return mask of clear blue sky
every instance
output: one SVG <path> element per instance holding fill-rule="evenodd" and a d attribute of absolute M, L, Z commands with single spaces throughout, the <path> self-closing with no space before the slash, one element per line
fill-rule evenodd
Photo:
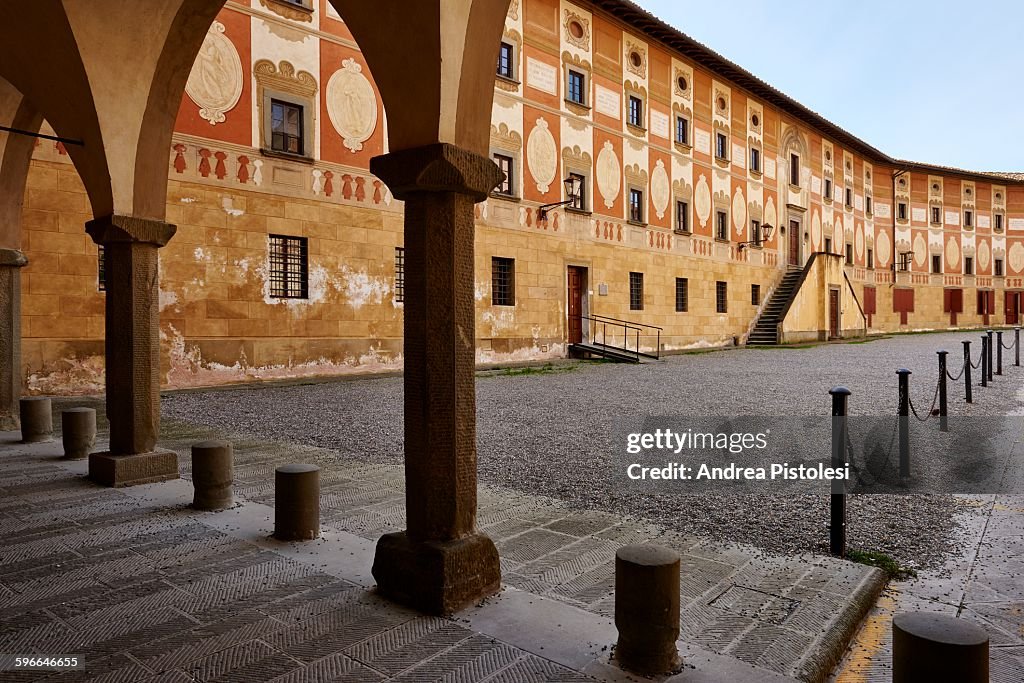
<path fill-rule="evenodd" d="M 976 170 L 1024 172 L 1024 4 L 1017 0 L 981 0 L 956 4 L 947 0 L 897 2 L 892 0 L 784 0 L 780 3 L 751 0 L 635 0 L 648 11 L 885 153 L 898 158 Z"/>

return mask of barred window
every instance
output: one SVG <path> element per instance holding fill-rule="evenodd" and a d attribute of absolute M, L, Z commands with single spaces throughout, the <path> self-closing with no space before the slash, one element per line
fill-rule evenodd
<path fill-rule="evenodd" d="M 643 283 L 643 273 L 635 272 L 630 272 L 629 276 L 630 294 L 630 310 L 643 310 L 644 306 Z"/>
<path fill-rule="evenodd" d="M 269 235 L 270 261 L 270 295 L 275 298 L 292 298 L 301 299 L 308 298 L 308 238 L 277 235 Z"/>
<path fill-rule="evenodd" d="M 676 312 L 688 312 L 688 278 L 676 278 L 676 286 L 675 295 L 676 299 L 675 308 Z"/>
<path fill-rule="evenodd" d="M 751 284 L 751 304 L 755 306 L 760 305 L 761 298 L 760 293 L 760 284 Z"/>
<path fill-rule="evenodd" d="M 106 291 L 106 281 L 105 250 L 103 246 L 98 246 L 98 291 Z"/>
<path fill-rule="evenodd" d="M 511 258 L 492 257 L 492 305 L 509 306 L 515 306 L 515 260 Z"/>
<path fill-rule="evenodd" d="M 404 287 L 405 283 L 404 260 L 404 255 L 405 249 L 402 247 L 395 247 L 395 282 L 394 286 L 395 302 L 400 303 L 404 302 Z"/>
<path fill-rule="evenodd" d="M 719 313 L 727 313 L 727 283 L 723 281 L 716 281 L 716 311 Z"/>

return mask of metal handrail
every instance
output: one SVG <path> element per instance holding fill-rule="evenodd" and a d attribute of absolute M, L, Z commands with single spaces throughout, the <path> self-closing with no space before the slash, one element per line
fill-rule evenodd
<path fill-rule="evenodd" d="M 584 316 L 593 319 L 598 319 L 612 321 L 619 323 L 625 323 L 632 326 L 636 326 L 655 329 L 660 331 L 664 328 L 656 326 L 618 319 L 598 314 L 592 314 L 589 316 Z"/>
<path fill-rule="evenodd" d="M 595 333 L 591 336 L 591 345 L 618 350 L 636 356 L 638 361 L 640 356 L 656 359 L 660 359 L 660 333 L 662 328 L 655 326 L 612 318 L 594 314 L 596 315 L 580 315 L 581 320 L 589 320 Z M 657 339 L 654 355 L 640 351 L 640 337 L 645 328 L 657 330 Z M 614 329 L 620 327 L 624 330 L 622 347 L 607 343 L 608 338 L 607 329 L 610 323 Z M 602 325 L 602 342 L 597 342 L 595 338 L 598 324 Z M 629 348 L 630 332 L 635 332 L 635 348 Z M 649 332 L 642 336 L 651 336 Z"/>

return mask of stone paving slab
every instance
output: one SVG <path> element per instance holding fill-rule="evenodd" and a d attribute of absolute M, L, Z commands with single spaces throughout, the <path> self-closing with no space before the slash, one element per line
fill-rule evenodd
<path fill-rule="evenodd" d="M 97 487 L 81 478 L 85 465 L 58 461 L 59 443 L 0 448 L 0 652 L 18 646 L 31 652 L 80 651 L 88 656 L 89 672 L 20 678 L 0 672 L 0 680 L 275 680 L 450 680 L 480 681 L 631 680 L 607 662 L 614 637 L 614 552 L 622 544 L 651 541 L 675 548 L 683 557 L 681 645 L 698 668 L 685 670 L 678 680 L 792 680 L 824 680 L 882 585 L 878 571 L 822 556 L 777 557 L 745 547 L 687 537 L 645 522 L 602 513 L 573 511 L 555 500 L 481 486 L 479 523 L 500 547 L 506 588 L 500 597 L 452 620 L 424 617 L 375 597 L 368 568 L 378 535 L 404 527 L 404 487 L 401 467 L 353 462 L 325 449 L 235 438 L 236 496 L 247 499 L 233 510 L 199 514 L 186 507 L 192 491 L 187 480 L 114 491 Z M 307 544 L 281 544 L 271 539 L 274 466 L 287 462 L 313 462 L 323 467 L 323 539 Z M 189 444 L 223 434 L 179 424 L 165 426 L 162 446 L 179 451 L 183 476 L 190 475 Z M 542 603 L 556 622 L 574 623 L 573 631 L 538 642 L 522 626 Z M 529 607 L 507 608 L 516 595 L 530 596 Z"/>
<path fill-rule="evenodd" d="M 917 611 L 937 612 L 969 620 L 981 626 L 990 636 L 990 682 L 995 683 L 1019 683 L 1024 680 L 1024 531 L 1024 495 L 994 495 L 971 498 L 975 511 L 964 514 L 961 526 L 968 541 L 959 555 L 952 558 L 941 568 L 921 573 L 912 579 L 894 582 L 886 589 L 870 613 L 831 680 L 837 683 L 889 683 L 892 675 L 892 618 L 900 612 Z M 1017 443 L 1017 452 L 1024 452 L 1024 445 Z"/>

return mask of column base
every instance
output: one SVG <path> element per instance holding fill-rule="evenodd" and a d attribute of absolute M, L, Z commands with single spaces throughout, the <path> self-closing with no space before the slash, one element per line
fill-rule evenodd
<path fill-rule="evenodd" d="M 98 484 L 111 487 L 123 487 L 165 481 L 179 478 L 177 453 L 169 450 L 158 449 L 147 453 L 124 455 L 118 455 L 108 452 L 94 453 L 90 454 L 88 463 L 89 479 Z"/>
<path fill-rule="evenodd" d="M 499 558 L 494 542 L 484 534 L 478 533 L 461 539 L 445 542 L 412 542 L 404 532 L 385 534 L 378 540 L 372 571 L 378 585 L 378 592 L 384 597 L 427 613 L 437 615 L 449 615 L 499 591 L 501 582 Z"/>

